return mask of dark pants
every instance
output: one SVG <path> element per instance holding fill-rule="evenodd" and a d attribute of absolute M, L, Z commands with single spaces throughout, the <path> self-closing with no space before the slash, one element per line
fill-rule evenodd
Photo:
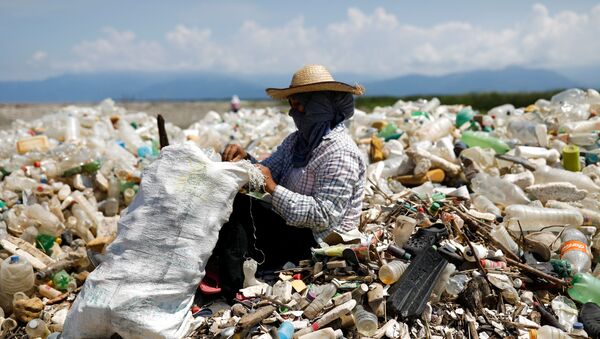
<path fill-rule="evenodd" d="M 219 274 L 224 295 L 230 300 L 242 286 L 244 278 L 242 268 L 243 261 L 251 257 L 260 263 L 264 258 L 264 263 L 258 267 L 261 269 L 280 269 L 282 265 L 289 261 L 297 264 L 299 260 L 310 259 L 311 253 L 309 248 L 318 246 L 309 228 L 299 228 L 287 225 L 284 220 L 278 214 L 271 210 L 269 205 L 259 200 L 250 197 L 244 194 L 238 194 L 234 200 L 233 211 L 228 222 L 224 224 L 219 234 L 219 238 L 213 256 L 213 260 L 217 258 Z M 262 251 L 265 257 L 258 251 L 254 247 Z M 257 237 L 254 241 L 254 233 Z"/>

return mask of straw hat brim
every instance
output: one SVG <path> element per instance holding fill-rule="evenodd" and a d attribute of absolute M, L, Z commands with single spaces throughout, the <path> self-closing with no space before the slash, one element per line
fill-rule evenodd
<path fill-rule="evenodd" d="M 319 91 L 335 91 L 352 93 L 354 95 L 360 95 L 364 94 L 364 88 L 358 84 L 354 86 L 344 83 L 336 81 L 330 81 L 326 82 L 320 82 L 285 88 L 267 88 L 266 93 L 271 97 L 278 100 L 285 99 L 294 94 Z"/>

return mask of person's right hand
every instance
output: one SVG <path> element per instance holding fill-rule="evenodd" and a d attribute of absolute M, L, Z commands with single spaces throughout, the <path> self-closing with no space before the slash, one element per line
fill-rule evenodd
<path fill-rule="evenodd" d="M 236 144 L 228 144 L 225 149 L 222 155 L 222 160 L 224 161 L 228 161 L 235 162 L 247 158 L 247 153 L 240 145 Z"/>

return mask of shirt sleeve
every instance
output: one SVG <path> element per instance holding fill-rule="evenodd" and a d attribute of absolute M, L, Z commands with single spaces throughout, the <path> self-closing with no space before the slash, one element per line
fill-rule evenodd
<path fill-rule="evenodd" d="M 310 228 L 316 231 L 323 231 L 339 223 L 347 206 L 350 202 L 355 184 L 359 179 L 359 161 L 353 153 L 339 149 L 336 154 L 319 166 L 316 170 L 315 193 L 310 196 L 292 192 L 279 184 L 273 193 L 272 203 L 273 209 L 283 217 L 289 225 Z"/>
<path fill-rule="evenodd" d="M 291 154 L 295 136 L 294 138 L 295 132 L 286 137 L 283 141 L 271 155 L 267 158 L 263 160 L 260 164 L 266 167 L 268 167 L 274 180 L 278 183 L 281 179 L 282 173 L 287 159 Z"/>

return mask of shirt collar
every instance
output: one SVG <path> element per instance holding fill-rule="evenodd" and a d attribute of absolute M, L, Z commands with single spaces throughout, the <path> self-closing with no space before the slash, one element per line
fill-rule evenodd
<path fill-rule="evenodd" d="M 337 135 L 343 132 L 345 128 L 344 123 L 342 122 L 340 123 L 326 134 L 323 138 L 325 140 L 334 138 Z"/>

